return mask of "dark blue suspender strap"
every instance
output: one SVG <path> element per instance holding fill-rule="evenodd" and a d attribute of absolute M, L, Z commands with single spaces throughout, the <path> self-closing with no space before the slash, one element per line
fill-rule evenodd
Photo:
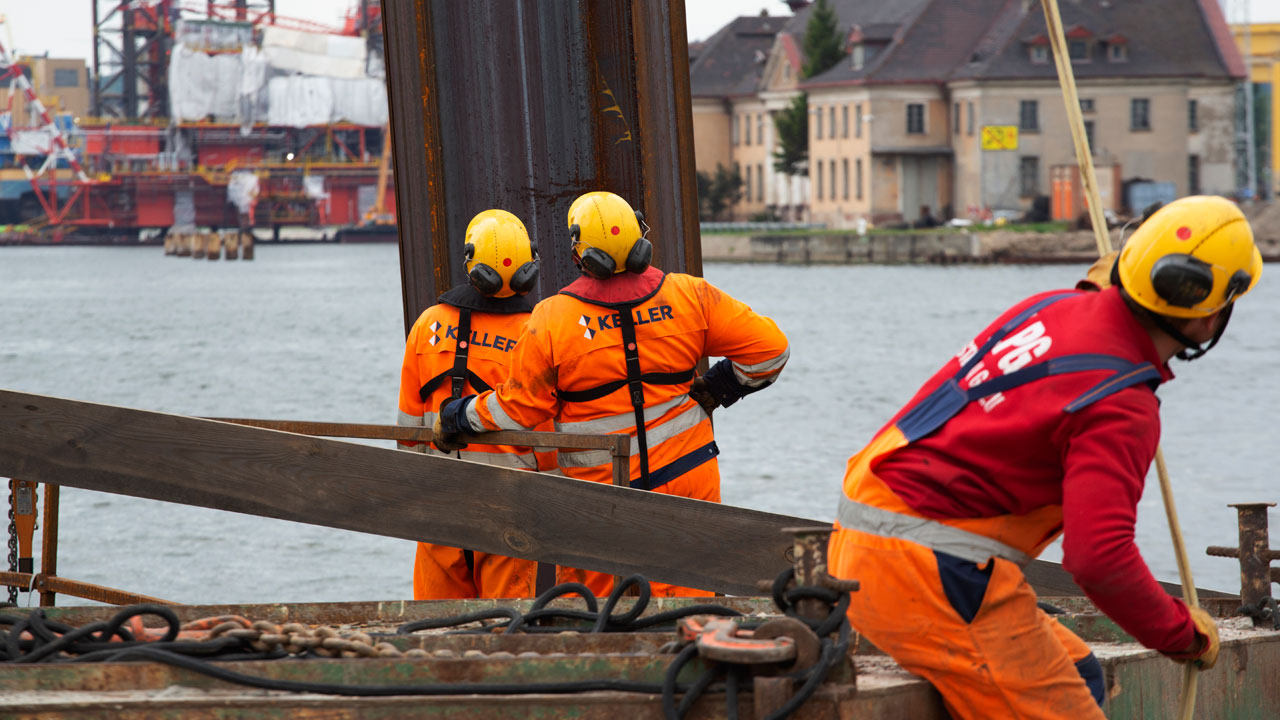
<path fill-rule="evenodd" d="M 651 473 L 646 481 L 644 477 L 631 481 L 630 486 L 637 489 L 652 490 L 660 487 L 718 456 L 718 445 L 713 441 L 688 453 L 669 464 Z"/>
<path fill-rule="evenodd" d="M 467 373 L 467 366 L 471 335 L 471 310 L 467 308 L 459 308 L 459 317 L 458 334 L 456 342 L 454 363 L 451 375 L 451 398 L 456 399 L 463 397 Z"/>
<path fill-rule="evenodd" d="M 967 389 L 961 387 L 962 380 L 998 342 L 1036 313 L 1049 305 L 1079 293 L 1069 292 L 1046 297 L 1023 311 L 999 328 L 955 374 L 902 416 L 896 424 L 907 441 L 912 442 L 933 433 L 973 401 L 1053 375 L 1098 370 L 1110 370 L 1115 372 L 1063 408 L 1064 412 L 1073 413 L 1099 400 L 1135 384 L 1161 380 L 1160 371 L 1149 363 L 1137 363 L 1106 354 L 1076 354 L 1055 358 L 1028 366 Z"/>
<path fill-rule="evenodd" d="M 1007 322 L 993 334 L 959 370 L 954 377 L 958 380 L 966 375 L 973 366 L 978 362 L 1003 338 L 1039 311 L 1056 302 L 1080 294 L 1079 290 L 1059 293 L 1046 297 L 1029 307 Z"/>

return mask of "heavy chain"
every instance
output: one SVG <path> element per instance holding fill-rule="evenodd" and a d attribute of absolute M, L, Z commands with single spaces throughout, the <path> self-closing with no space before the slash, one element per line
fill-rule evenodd
<path fill-rule="evenodd" d="M 371 636 L 363 632 L 339 633 L 335 628 L 324 626 L 311 628 L 299 623 L 289 623 L 282 626 L 265 621 L 257 621 L 246 627 L 242 622 L 228 621 L 210 629 L 208 639 L 212 640 L 224 635 L 237 638 L 247 642 L 258 652 L 270 652 L 278 648 L 295 655 L 309 652 L 322 657 L 393 657 L 426 658 L 430 655 L 423 649 L 412 649 L 402 652 L 389 642 L 379 642 L 375 644 Z"/>
<path fill-rule="evenodd" d="M 10 478 L 9 483 L 10 495 L 8 507 L 8 566 L 10 572 L 18 572 L 18 565 L 17 532 L 14 509 L 16 502 L 16 495 L 17 481 Z M 17 606 L 18 592 L 17 586 L 10 585 L 8 589 L 8 604 Z"/>

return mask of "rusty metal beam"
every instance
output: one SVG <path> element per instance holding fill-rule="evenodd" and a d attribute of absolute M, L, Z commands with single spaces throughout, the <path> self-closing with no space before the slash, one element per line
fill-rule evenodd
<path fill-rule="evenodd" d="M 142 603 L 169 605 L 177 605 L 174 602 L 104 586 L 49 575 L 14 572 L 0 572 L 0 585 L 28 588 L 46 594 L 60 593 L 114 605 L 126 605 Z"/>
<path fill-rule="evenodd" d="M 484 208 L 501 207 L 521 216 L 538 246 L 542 259 L 538 296 L 551 295 L 578 276 L 570 258 L 565 219 L 570 202 L 583 191 L 608 190 L 619 193 L 645 214 L 655 246 L 655 264 L 666 271 L 701 272 L 683 0 L 584 0 L 540 4 L 529 0 L 383 0 L 406 330 L 443 290 L 466 280 L 462 266 L 462 237 L 469 219 Z"/>

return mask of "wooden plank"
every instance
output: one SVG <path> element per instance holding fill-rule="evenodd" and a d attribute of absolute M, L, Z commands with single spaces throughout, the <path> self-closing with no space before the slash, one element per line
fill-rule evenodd
<path fill-rule="evenodd" d="M 477 463 L 199 419 L 0 390 L 0 475 L 389 536 L 459 546 L 617 574 L 642 573 L 651 579 L 736 594 L 756 594 L 756 581 L 770 579 L 787 567 L 786 551 L 791 541 L 779 529 L 796 523 L 795 518 L 599 484 L 488 466 Z"/>
<path fill-rule="evenodd" d="M 0 474 L 43 482 L 283 519 L 380 535 L 466 547 L 617 574 L 641 573 L 655 580 L 743 595 L 759 594 L 755 582 L 770 579 L 787 567 L 786 554 L 792 543 L 781 528 L 825 524 L 818 521 L 419 454 L 193 418 L 0 390 Z M 1027 569 L 1027 578 L 1042 597 L 1082 594 L 1058 564 L 1035 561 Z"/>

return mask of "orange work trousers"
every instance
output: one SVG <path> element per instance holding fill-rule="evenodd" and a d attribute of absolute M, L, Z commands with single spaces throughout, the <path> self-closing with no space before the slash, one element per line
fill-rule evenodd
<path fill-rule="evenodd" d="M 533 561 L 427 543 L 418 543 L 413 578 L 414 600 L 487 598 L 531 598 L 535 596 L 537 563 Z"/>
<path fill-rule="evenodd" d="M 720 502 L 718 462 L 712 459 L 651 492 L 681 496 L 716 503 Z M 587 586 L 596 597 L 608 597 L 613 589 L 613 575 L 599 572 L 559 566 L 556 573 L 556 583 L 576 582 Z M 713 597 L 715 592 L 650 581 L 652 597 Z"/>
<path fill-rule="evenodd" d="M 1036 596 L 1016 564 L 996 557 L 983 566 L 944 555 L 916 543 L 841 528 L 832 536 L 829 563 L 835 577 L 860 579 L 863 587 L 852 594 L 848 615 L 852 626 L 906 669 L 927 679 L 938 689 L 951 715 L 958 720 L 1033 718 L 1037 719 L 1106 720 L 1102 708 L 1102 670 L 1086 643 L 1038 607 Z"/>

